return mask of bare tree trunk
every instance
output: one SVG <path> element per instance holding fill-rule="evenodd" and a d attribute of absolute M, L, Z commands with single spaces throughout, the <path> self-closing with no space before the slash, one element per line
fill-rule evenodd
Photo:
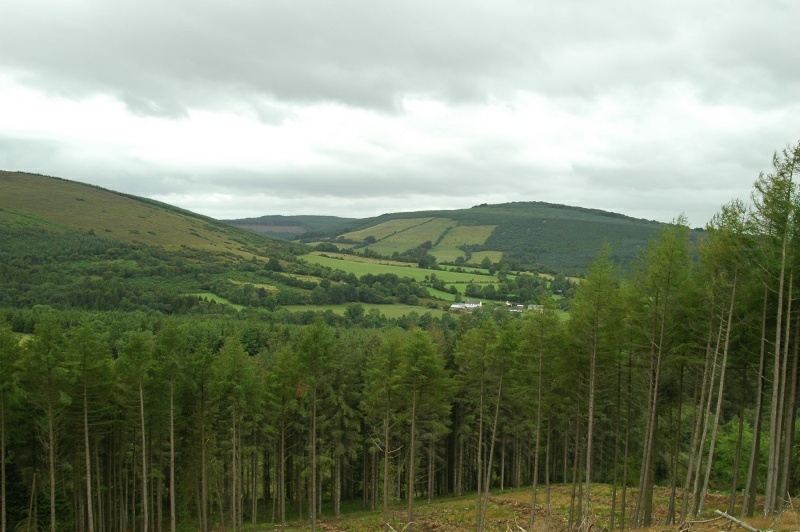
<path fill-rule="evenodd" d="M 762 330 L 758 376 L 759 376 L 753 427 L 753 433 L 750 456 L 741 512 L 741 517 L 752 517 L 755 509 L 755 500 L 759 461 L 764 390 L 766 381 L 766 341 L 768 286 L 765 281 L 762 315 Z"/>
<path fill-rule="evenodd" d="M 537 393 L 537 407 L 536 428 L 534 456 L 534 466 L 532 484 L 531 513 L 529 523 L 529 530 L 532 530 L 534 525 L 539 467 L 540 441 L 542 408 L 543 358 L 543 340 L 540 344 L 540 350 L 538 364 Z"/>
<path fill-rule="evenodd" d="M 317 451 L 316 447 L 317 443 L 317 413 L 316 408 L 317 394 L 316 383 L 313 388 L 312 397 L 312 416 L 311 439 L 311 479 L 309 507 L 310 518 L 312 525 L 312 532 L 316 532 L 317 528 Z"/>
<path fill-rule="evenodd" d="M 744 424 L 743 420 L 745 399 L 746 399 L 747 381 L 747 366 L 745 365 L 742 372 L 742 384 L 740 404 L 739 415 L 738 413 L 739 421 L 737 440 L 733 470 L 732 472 L 733 476 L 731 486 L 731 496 L 727 513 L 733 515 L 737 498 L 739 470 L 741 461 L 741 452 Z"/>
<path fill-rule="evenodd" d="M 723 328 L 723 320 L 720 318 L 717 341 L 713 351 L 710 380 L 708 384 L 708 392 L 706 404 L 702 405 L 702 411 L 703 419 L 701 435 L 698 448 L 694 473 L 690 515 L 697 515 L 699 506 L 700 488 L 700 477 L 703 459 L 702 452 L 704 448 L 708 430 L 710 413 L 714 395 L 713 391 L 716 378 L 717 360 L 720 348 L 721 339 Z"/>
<path fill-rule="evenodd" d="M 733 313 L 735 302 L 737 283 L 737 272 L 734 272 L 733 284 L 727 321 L 721 368 L 719 385 L 717 395 L 717 402 L 713 428 L 712 432 L 705 477 L 699 501 L 697 515 L 701 514 L 703 508 L 705 496 L 707 492 L 715 449 L 716 438 L 721 414 L 728 354 L 730 343 L 730 336 L 732 327 Z"/>
<path fill-rule="evenodd" d="M 54 416 L 51 403 L 49 401 L 47 414 L 48 420 L 48 461 L 50 477 L 50 524 L 51 532 L 56 532 L 56 498 L 55 487 L 56 483 L 55 472 L 55 453 L 54 448 L 55 444 L 54 425 Z"/>
<path fill-rule="evenodd" d="M 231 506 L 230 510 L 231 512 L 232 530 L 235 532 L 238 530 L 238 521 L 237 516 L 238 512 L 237 503 L 237 465 L 236 442 L 237 425 L 236 420 L 236 408 L 234 404 L 232 411 L 231 440 Z"/>
<path fill-rule="evenodd" d="M 6 445 L 5 424 L 5 390 L 0 388 L 0 532 L 6 532 L 6 488 L 5 449 Z"/>
<path fill-rule="evenodd" d="M 613 472 L 612 489 L 609 528 L 612 531 L 615 527 L 615 515 L 616 511 L 618 474 L 619 465 L 618 463 L 620 431 L 621 403 L 621 362 L 617 363 L 617 393 L 615 417 L 615 430 L 614 445 Z"/>
<path fill-rule="evenodd" d="M 670 498 L 666 522 L 667 526 L 675 523 L 675 516 L 676 506 L 675 502 L 678 473 L 678 466 L 679 460 L 682 418 L 683 394 L 684 372 L 685 364 L 681 363 L 679 383 L 678 402 L 677 428 L 675 438 L 675 443 L 673 451 L 672 470 L 672 476 L 670 490 Z"/>
<path fill-rule="evenodd" d="M 785 428 L 783 458 L 780 487 L 779 493 L 781 498 L 781 510 L 783 506 L 783 497 L 788 495 L 788 483 L 790 475 L 792 458 L 792 451 L 794 439 L 794 421 L 796 416 L 797 404 L 797 382 L 798 360 L 798 353 L 800 349 L 800 314 L 798 314 L 796 320 L 791 373 L 791 382 L 788 395 L 785 398 L 788 402 L 789 407 L 785 409 L 785 419 L 782 424 Z M 786 377 L 786 372 L 784 372 L 784 381 Z"/>
<path fill-rule="evenodd" d="M 484 387 L 484 383 L 482 378 L 479 402 L 479 424 L 477 444 L 477 509 L 476 507 L 477 514 L 476 518 L 477 522 L 476 528 L 477 532 L 482 532 L 484 520 L 482 515 L 483 509 L 482 496 L 483 498 L 483 486 L 482 482 L 483 474 L 483 452 L 482 448 L 483 438 L 483 409 Z"/>
<path fill-rule="evenodd" d="M 485 479 L 484 484 L 484 490 L 483 509 L 481 513 L 481 520 L 479 530 L 483 530 L 484 526 L 486 509 L 488 505 L 489 489 L 491 483 L 493 455 L 495 446 L 499 415 L 500 405 L 502 395 L 504 371 L 502 369 L 499 382 L 496 406 L 494 417 L 490 448 L 489 454 L 487 462 Z"/>
<path fill-rule="evenodd" d="M 584 507 L 583 515 L 588 519 L 590 508 L 590 492 L 592 469 L 592 453 L 594 425 L 594 406 L 596 363 L 598 346 L 599 324 L 599 308 L 596 308 L 595 315 L 593 322 L 592 342 L 590 360 L 588 410 L 586 454 L 586 460 L 585 499 L 583 503 Z"/>
<path fill-rule="evenodd" d="M 417 389 L 412 391 L 412 400 L 411 423 L 410 437 L 408 485 L 408 493 L 407 491 L 408 502 L 407 525 L 409 532 L 413 531 L 414 525 L 413 521 L 414 517 L 413 511 L 414 505 L 414 498 L 415 492 L 414 488 L 415 474 L 415 457 L 416 435 L 416 421 L 417 399 Z"/>
<path fill-rule="evenodd" d="M 630 435 L 632 408 L 632 357 L 630 351 L 628 354 L 628 368 L 626 396 L 627 394 L 626 417 L 625 442 L 623 464 L 623 487 L 621 499 L 621 506 L 620 529 L 625 530 L 625 522 L 627 495 L 628 464 L 630 455 Z"/>
<path fill-rule="evenodd" d="M 435 482 L 435 443 L 432 436 L 429 444 L 428 471 L 427 494 L 427 501 L 431 502 L 432 500 Z"/>
<path fill-rule="evenodd" d="M 84 366 L 83 393 L 83 409 L 84 441 L 85 464 L 86 482 L 87 512 L 88 532 L 94 532 L 94 522 L 92 498 L 92 481 L 90 451 L 88 420 L 88 404 L 86 374 L 86 370 Z"/>
<path fill-rule="evenodd" d="M 208 532 L 209 528 L 208 507 L 208 500 L 207 485 L 208 481 L 207 474 L 206 449 L 205 420 L 205 391 L 204 384 L 201 384 L 200 438 L 201 438 L 200 446 L 201 456 L 201 522 L 201 532 Z"/>
<path fill-rule="evenodd" d="M 694 410 L 694 426 L 689 451 L 689 457 L 685 475 L 685 479 L 680 517 L 680 521 L 683 523 L 689 514 L 690 493 L 693 487 L 692 480 L 695 469 L 695 461 L 700 454 L 697 445 L 705 417 L 705 397 L 708 386 L 708 378 L 710 369 L 711 351 L 714 324 L 713 297 L 712 298 L 708 332 L 707 337 L 706 352 L 699 402 L 697 400 L 697 393 L 695 393 Z M 699 384 L 696 379 L 695 387 Z M 692 501 L 692 511 L 694 506 Z"/>
<path fill-rule="evenodd" d="M 784 291 L 787 260 L 787 249 L 789 236 L 788 227 L 783 236 L 779 280 L 777 292 L 778 296 L 774 350 L 773 381 L 770 421 L 770 447 L 767 470 L 767 480 L 765 488 L 765 494 L 764 511 L 765 515 L 773 513 L 777 507 L 777 499 L 776 495 L 778 470 L 777 460 L 780 447 L 780 421 L 778 417 L 780 397 L 779 383 L 781 379 L 782 355 L 782 335 L 784 304 Z"/>
<path fill-rule="evenodd" d="M 139 384 L 139 391 L 140 413 L 141 420 L 142 458 L 142 501 L 143 513 L 142 528 L 143 532 L 147 532 L 149 525 L 148 489 L 147 476 L 147 463 L 146 440 L 146 434 L 144 408 L 143 393 L 143 384 L 140 377 Z"/>
<path fill-rule="evenodd" d="M 169 487 L 170 509 L 170 532 L 176 532 L 176 513 L 175 458 L 175 445 L 174 422 L 174 381 L 171 376 L 169 381 L 170 403 L 170 417 L 169 421 L 170 427 L 170 470 Z"/>
<path fill-rule="evenodd" d="M 384 422 L 384 457 L 383 480 L 383 514 L 384 530 L 387 532 L 391 529 L 389 522 L 389 465 L 390 453 L 389 449 L 390 441 L 390 416 L 391 394 L 387 399 L 386 412 Z"/>

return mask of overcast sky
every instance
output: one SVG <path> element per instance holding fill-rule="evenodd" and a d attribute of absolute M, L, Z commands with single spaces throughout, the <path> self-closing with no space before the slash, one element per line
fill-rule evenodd
<path fill-rule="evenodd" d="M 160 200 L 217 218 L 239 218 L 273 214 L 324 214 L 358 217 L 408 210 L 463 208 L 482 203 L 542 201 L 602 209 L 667 222 L 685 212 L 692 226 L 703 226 L 721 205 L 736 197 L 746 200 L 760 171 L 770 171 L 772 153 L 800 140 L 800 3 L 792 0 L 550 1 L 396 0 L 3 0 L 0 10 L 0 167 L 63 177 Z"/>

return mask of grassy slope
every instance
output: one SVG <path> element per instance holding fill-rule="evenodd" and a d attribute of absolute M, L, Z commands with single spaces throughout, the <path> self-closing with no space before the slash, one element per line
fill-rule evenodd
<path fill-rule="evenodd" d="M 142 198 L 136 198 L 80 183 L 40 175 L 0 171 L 0 224 L 15 224 L 34 225 L 52 229 L 82 232 L 93 232 L 98 235 L 128 243 L 142 243 L 170 250 L 186 247 L 233 257 L 251 258 L 254 254 L 267 258 L 272 250 L 283 252 L 296 247 L 255 235 L 249 232 L 164 204 Z"/>
<path fill-rule="evenodd" d="M 570 274 L 583 272 L 594 259 L 603 240 L 611 242 L 614 258 L 625 267 L 631 264 L 638 252 L 663 224 L 657 222 L 639 219 L 598 210 L 536 202 L 518 202 L 496 205 L 482 205 L 462 210 L 406 212 L 387 214 L 351 224 L 353 229 L 348 235 L 352 237 L 375 236 L 379 241 L 370 247 L 381 253 L 388 251 L 404 251 L 429 240 L 435 243 L 441 239 L 431 252 L 440 260 L 452 260 L 464 254 L 457 247 L 466 243 L 474 247 L 471 262 L 480 262 L 487 253 L 493 261 L 499 260 L 501 256 L 525 264 L 539 264 Z M 438 237 L 432 238 L 433 232 L 422 234 L 414 242 L 407 238 L 401 242 L 396 235 L 387 235 L 385 228 L 390 227 L 416 226 L 425 219 L 431 228 L 437 220 L 447 220 L 435 224 L 439 231 Z M 449 231 L 443 230 L 452 225 Z"/>
<path fill-rule="evenodd" d="M 265 235 L 291 239 L 296 238 L 307 232 L 327 232 L 343 230 L 346 225 L 355 221 L 356 219 L 327 216 L 299 215 L 293 216 L 268 215 L 260 217 L 230 220 L 223 220 L 228 224 Z"/>

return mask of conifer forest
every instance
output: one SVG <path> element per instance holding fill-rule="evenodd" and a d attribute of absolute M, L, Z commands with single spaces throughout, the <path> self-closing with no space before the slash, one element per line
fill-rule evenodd
<path fill-rule="evenodd" d="M 472 497 L 476 530 L 488 530 L 486 514 L 493 489 L 526 488 L 531 519 L 519 527 L 532 531 L 554 485 L 566 485 L 571 494 L 566 523 L 571 528 L 623 529 L 676 524 L 707 514 L 706 495 L 712 491 L 728 496 L 726 513 L 739 518 L 780 513 L 800 491 L 797 431 L 800 339 L 800 143 L 777 152 L 769 170 L 756 177 L 750 197 L 730 200 L 694 237 L 683 216 L 662 227 L 628 269 L 615 263 L 612 246 L 605 244 L 575 288 L 565 313 L 549 300 L 538 309 L 518 314 L 487 308 L 468 313 L 386 320 L 352 304 L 343 318 L 319 312 L 302 321 L 278 313 L 193 306 L 145 310 L 95 310 L 51 302 L 44 306 L 23 296 L 12 261 L 0 262 L 4 297 L 0 315 L 0 459 L 2 466 L 2 530 L 76 530 L 81 532 L 244 529 L 300 526 L 317 531 L 325 520 L 355 508 L 373 511 L 387 530 L 415 529 L 415 505 L 453 497 Z M 595 488 L 602 484 L 611 488 L 611 508 L 595 506 Z M 654 491 L 668 492 L 667 515 L 654 513 Z M 25 263 L 30 276 L 42 266 Z"/>

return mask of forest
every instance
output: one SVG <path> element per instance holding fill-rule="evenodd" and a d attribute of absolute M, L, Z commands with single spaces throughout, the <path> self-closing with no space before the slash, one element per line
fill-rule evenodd
<path fill-rule="evenodd" d="M 476 530 L 492 529 L 487 513 L 492 489 L 526 487 L 530 493 L 530 521 L 519 526 L 532 531 L 556 483 L 570 489 L 567 527 L 621 529 L 676 524 L 708 514 L 707 493 L 725 492 L 725 512 L 740 517 L 779 514 L 800 490 L 796 435 L 800 349 L 800 307 L 797 303 L 800 266 L 800 190 L 794 180 L 800 170 L 800 143 L 776 153 L 771 170 L 757 177 L 748 202 L 735 198 L 719 210 L 697 238 L 681 216 L 662 228 L 639 252 L 631 268 L 619 268 L 611 245 L 604 243 L 574 291 L 565 320 L 546 297 L 543 310 L 517 315 L 488 308 L 467 314 L 385 320 L 353 303 L 343 318 L 316 312 L 293 318 L 266 305 L 242 311 L 161 292 L 154 283 L 101 285 L 103 270 L 89 280 L 63 283 L 52 263 L 30 264 L 31 257 L 0 263 L 0 457 L 2 484 L 2 530 L 135 531 L 241 529 L 260 522 L 282 528 L 301 522 L 312 531 L 351 508 L 374 510 L 385 530 L 415 530 L 416 506 L 424 501 L 469 495 L 473 499 Z M 92 238 L 64 256 L 114 255 L 112 278 L 138 275 L 123 257 L 143 250 Z M 214 273 L 155 255 L 147 263 L 166 277 L 214 280 Z M 599 512 L 595 495 L 599 484 L 611 486 L 611 507 Z M 92 307 L 92 287 L 118 286 L 118 294 L 95 295 L 103 303 Z M 654 513 L 654 492 L 668 493 L 667 512 Z M 114 308 L 113 299 L 125 297 L 128 306 Z M 47 299 L 47 286 L 63 297 Z M 78 260 L 71 268 L 92 267 Z"/>

